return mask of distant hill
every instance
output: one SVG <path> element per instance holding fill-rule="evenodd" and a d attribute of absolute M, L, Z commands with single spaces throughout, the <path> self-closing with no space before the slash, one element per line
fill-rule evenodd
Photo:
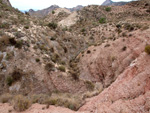
<path fill-rule="evenodd" d="M 85 6 L 79 5 L 78 6 L 71 8 L 66 8 L 71 11 L 71 12 L 80 10 Z"/>
<path fill-rule="evenodd" d="M 116 6 L 121 6 L 127 4 L 129 2 L 114 2 L 111 0 L 106 0 L 103 4 L 102 2 L 102 6 L 107 6 L 111 5 Z"/>
<path fill-rule="evenodd" d="M 48 13 L 58 8 L 61 8 L 57 5 L 53 5 L 45 9 L 41 10 L 35 11 L 32 9 L 29 10 L 29 15 L 33 16 L 34 17 L 40 17 L 38 18 L 43 17 L 44 17 L 48 15 Z"/>
<path fill-rule="evenodd" d="M 29 15 L 34 17 L 38 17 L 39 18 L 47 16 L 49 13 L 50 12 L 51 12 L 56 9 L 60 8 L 60 7 L 56 5 L 53 5 L 49 7 L 42 10 L 40 10 L 36 11 L 32 9 L 29 10 Z M 82 5 L 78 5 L 78 6 L 71 8 L 65 8 L 72 12 L 75 11 L 81 10 L 83 7 Z"/>

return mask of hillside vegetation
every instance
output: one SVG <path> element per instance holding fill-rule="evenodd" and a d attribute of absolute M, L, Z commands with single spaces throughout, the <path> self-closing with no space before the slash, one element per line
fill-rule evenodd
<path fill-rule="evenodd" d="M 25 14 L 7 4 L 1 0 L 0 3 L 0 103 L 0 112 L 3 113 L 13 112 L 14 113 L 24 111 L 24 113 L 31 113 L 35 112 L 46 113 L 52 112 L 53 113 L 83 113 L 104 113 L 102 112 L 111 113 L 127 112 L 130 113 L 140 112 L 144 113 L 149 112 L 150 107 L 150 102 L 149 98 L 150 94 L 150 79 L 149 81 L 150 73 L 150 62 L 149 58 L 150 50 L 150 1 L 146 0 L 135 1 L 122 6 L 107 6 L 89 5 L 78 11 L 72 12 L 66 9 L 61 8 L 55 9 L 42 19 L 30 16 L 28 13 Z"/>

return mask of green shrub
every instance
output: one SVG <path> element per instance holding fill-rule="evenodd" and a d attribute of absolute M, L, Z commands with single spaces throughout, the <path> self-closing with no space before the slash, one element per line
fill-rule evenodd
<path fill-rule="evenodd" d="M 127 48 L 125 45 L 122 49 L 122 51 L 125 51 Z"/>
<path fill-rule="evenodd" d="M 106 18 L 102 17 L 101 19 L 100 17 L 99 23 L 102 23 L 100 24 L 106 23 Z"/>
<path fill-rule="evenodd" d="M 48 27 L 52 29 L 56 29 L 57 28 L 57 24 L 53 22 L 52 22 L 48 24 Z"/>
<path fill-rule="evenodd" d="M 53 9 L 52 14 L 55 14 L 55 11 Z"/>
<path fill-rule="evenodd" d="M 81 32 L 85 32 L 86 31 L 84 27 L 83 29 L 82 27 Z"/>
<path fill-rule="evenodd" d="M 36 62 L 40 62 L 40 59 L 38 58 L 36 58 Z"/>
<path fill-rule="evenodd" d="M 122 26 L 119 24 L 116 25 L 117 28 L 121 28 Z"/>
<path fill-rule="evenodd" d="M 145 50 L 146 53 L 149 54 L 150 54 L 150 45 L 146 45 Z"/>
<path fill-rule="evenodd" d="M 111 7 L 107 7 L 104 9 L 108 12 L 112 11 L 111 10 Z"/>
<path fill-rule="evenodd" d="M 29 29 L 29 26 L 24 26 L 25 29 Z"/>
<path fill-rule="evenodd" d="M 14 101 L 14 106 L 13 106 L 15 110 L 19 111 L 23 111 L 27 109 L 31 106 L 31 102 L 29 101 L 30 100 L 25 97 L 21 95 L 17 95 L 14 99 L 13 103 Z"/>
<path fill-rule="evenodd" d="M 58 69 L 59 70 L 63 72 L 67 71 L 66 70 L 64 66 L 59 66 Z"/>
<path fill-rule="evenodd" d="M 23 44 L 23 42 L 24 41 L 20 40 L 16 42 L 15 47 L 19 49 L 21 49 Z"/>
<path fill-rule="evenodd" d="M 9 86 L 11 86 L 14 81 L 12 77 L 13 76 L 8 76 L 6 79 L 6 84 Z"/>

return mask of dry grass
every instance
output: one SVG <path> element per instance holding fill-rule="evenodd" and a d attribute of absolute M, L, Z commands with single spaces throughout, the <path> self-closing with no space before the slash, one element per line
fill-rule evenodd
<path fill-rule="evenodd" d="M 77 96 L 73 96 L 72 94 L 64 93 L 54 93 L 51 95 L 52 96 L 43 94 L 35 95 L 31 96 L 31 99 L 32 103 L 37 103 L 50 105 L 61 106 L 66 107 L 73 110 L 78 110 L 82 103 L 82 99 L 81 98 Z"/>
<path fill-rule="evenodd" d="M 27 109 L 31 106 L 31 101 L 27 98 L 21 95 L 19 95 L 15 96 L 15 98 L 13 100 L 13 106 L 16 111 L 23 111 Z"/>
<path fill-rule="evenodd" d="M 0 98 L 0 102 L 3 103 L 7 103 L 11 101 L 13 97 L 11 94 L 6 93 L 6 94 L 1 95 Z"/>
<path fill-rule="evenodd" d="M 81 103 L 82 103 L 80 98 L 76 96 L 72 96 L 71 94 L 63 94 L 59 93 L 61 94 L 53 94 L 50 98 L 45 101 L 45 104 L 52 105 L 61 106 L 74 110 L 78 110 L 81 105 Z"/>

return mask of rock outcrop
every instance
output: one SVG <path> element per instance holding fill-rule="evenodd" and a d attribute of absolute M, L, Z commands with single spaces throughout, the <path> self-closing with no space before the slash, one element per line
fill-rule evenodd
<path fill-rule="evenodd" d="M 2 0 L 2 3 L 7 4 L 5 5 L 11 6 L 10 2 L 8 1 L 10 0 Z"/>

